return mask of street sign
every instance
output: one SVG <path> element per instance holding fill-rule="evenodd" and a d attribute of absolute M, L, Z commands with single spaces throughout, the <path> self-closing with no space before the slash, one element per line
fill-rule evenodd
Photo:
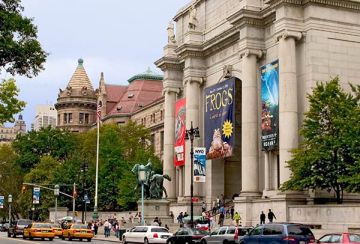
<path fill-rule="evenodd" d="M 0 209 L 2 209 L 4 205 L 4 196 L 0 196 Z"/>
<path fill-rule="evenodd" d="M 34 187 L 33 190 L 33 204 L 39 204 L 40 202 L 40 187 Z"/>
<path fill-rule="evenodd" d="M 84 195 L 84 200 L 86 204 L 89 204 L 90 202 L 90 200 L 87 194 Z"/>

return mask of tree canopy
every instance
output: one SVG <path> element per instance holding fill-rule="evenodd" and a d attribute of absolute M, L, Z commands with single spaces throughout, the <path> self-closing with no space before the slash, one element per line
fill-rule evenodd
<path fill-rule="evenodd" d="M 359 165 L 360 153 L 360 141 L 356 139 L 360 136 L 360 126 L 359 122 L 360 117 L 359 96 L 359 88 L 351 85 L 352 92 L 347 92 L 341 87 L 338 76 L 328 82 L 319 82 L 308 97 L 309 103 L 309 111 L 305 113 L 305 118 L 300 132 L 303 137 L 303 141 L 298 149 L 293 150 L 293 159 L 287 163 L 292 172 L 291 179 L 283 184 L 282 190 L 290 189 L 294 190 L 313 189 L 319 188 L 335 192 L 337 202 L 341 204 L 343 197 L 343 193 L 346 188 L 350 190 L 349 177 L 353 179 L 353 167 L 360 169 Z"/>
<path fill-rule="evenodd" d="M 22 111 L 26 104 L 25 102 L 20 100 L 17 98 L 19 94 L 19 90 L 16 85 L 14 79 L 9 79 L 7 80 L 3 80 L 0 84 L 0 124 L 2 124 L 6 122 L 14 122 L 14 118 L 13 115 L 18 113 Z"/>

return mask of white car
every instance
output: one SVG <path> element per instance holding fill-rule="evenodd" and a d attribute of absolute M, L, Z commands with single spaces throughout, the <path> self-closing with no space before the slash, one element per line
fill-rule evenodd
<path fill-rule="evenodd" d="M 122 239 L 124 244 L 129 243 L 142 243 L 146 244 L 153 243 L 166 243 L 167 239 L 172 236 L 172 233 L 168 233 L 170 232 L 165 228 L 160 226 L 137 226 L 133 228 L 130 231 L 123 234 Z"/>

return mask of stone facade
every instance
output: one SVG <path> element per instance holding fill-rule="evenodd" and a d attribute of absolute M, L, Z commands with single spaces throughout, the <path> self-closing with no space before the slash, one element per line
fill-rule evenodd
<path fill-rule="evenodd" d="M 190 128 L 190 122 L 199 127 L 202 136 L 204 125 L 204 112 L 203 89 L 217 83 L 226 76 L 237 77 L 240 81 L 240 99 L 235 107 L 238 142 L 236 147 L 237 155 L 225 159 L 207 160 L 207 169 L 206 184 L 198 183 L 194 185 L 194 195 L 206 201 L 209 208 L 216 197 L 223 193 L 228 200 L 235 194 L 241 195 L 235 201 L 235 209 L 241 213 L 244 225 L 255 225 L 258 221 L 259 209 L 255 206 L 262 201 L 267 203 L 261 205 L 264 211 L 276 203 L 281 210 L 278 220 L 289 221 L 289 205 L 294 204 L 305 204 L 308 194 L 298 193 L 283 193 L 278 190 L 280 185 L 290 178 L 290 172 L 285 163 L 292 158 L 289 150 L 297 147 L 300 140 L 298 132 L 308 106 L 306 95 L 319 80 L 326 81 L 339 74 L 345 88 L 349 88 L 346 82 L 360 84 L 360 73 L 358 69 L 360 62 L 360 2 L 353 0 L 217 0 L 193 0 L 176 14 L 173 20 L 176 24 L 175 42 L 169 37 L 169 42 L 164 48 L 164 56 L 154 63 L 164 71 L 165 118 L 164 125 L 164 172 L 177 180 L 165 183 L 173 207 L 188 203 L 190 195 L 190 163 L 175 168 L 173 163 L 174 153 L 174 111 L 176 99 L 186 97 L 186 128 Z M 279 106 L 280 142 L 278 150 L 267 152 L 261 151 L 260 111 L 261 111 L 259 67 L 279 59 Z M 194 145 L 204 145 L 204 139 L 194 140 Z M 190 162 L 190 155 L 186 153 L 186 162 Z M 185 150 L 189 151 L 188 141 Z"/>
<path fill-rule="evenodd" d="M 19 115 L 17 120 L 15 122 L 14 126 L 10 127 L 0 125 L 0 144 L 3 143 L 9 143 L 15 140 L 15 139 L 18 134 L 22 134 L 26 133 L 26 124 L 24 120 L 23 119 L 22 115 Z"/>

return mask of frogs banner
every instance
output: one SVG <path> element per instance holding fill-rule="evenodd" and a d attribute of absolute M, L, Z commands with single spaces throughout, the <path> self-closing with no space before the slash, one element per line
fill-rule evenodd
<path fill-rule="evenodd" d="M 261 74 L 261 93 L 262 109 L 261 114 L 262 146 L 262 150 L 269 151 L 278 148 L 279 120 L 279 64 L 277 60 L 260 68 Z"/>
<path fill-rule="evenodd" d="M 193 171 L 194 177 L 194 182 L 205 182 L 206 174 L 206 148 L 204 147 L 194 147 L 194 164 L 193 168 L 194 172 Z"/>
<path fill-rule="evenodd" d="M 34 187 L 33 190 L 33 204 L 39 204 L 40 202 L 40 188 L 38 187 Z"/>
<path fill-rule="evenodd" d="M 4 196 L 0 196 L 0 208 L 1 210 L 4 206 Z"/>
<path fill-rule="evenodd" d="M 224 158 L 232 155 L 234 143 L 234 126 L 235 118 L 234 114 L 235 110 L 235 78 L 231 78 L 222 82 L 204 89 L 205 110 L 204 115 L 206 158 L 209 159 Z"/>
<path fill-rule="evenodd" d="M 174 165 L 177 166 L 181 166 L 185 164 L 185 146 L 186 120 L 185 122 L 186 116 L 186 102 L 185 98 L 184 98 L 177 101 L 175 107 L 175 133 L 174 152 L 175 150 L 174 157 Z"/>

